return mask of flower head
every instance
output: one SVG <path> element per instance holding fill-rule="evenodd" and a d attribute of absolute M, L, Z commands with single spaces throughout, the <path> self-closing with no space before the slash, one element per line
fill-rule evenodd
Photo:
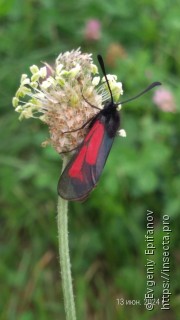
<path fill-rule="evenodd" d="M 43 144 L 51 143 L 58 153 L 69 151 L 77 147 L 82 141 L 87 131 L 86 127 L 80 130 L 75 130 L 82 127 L 84 123 L 93 117 L 97 113 L 97 109 L 90 106 L 88 102 L 93 105 L 103 109 L 103 104 L 110 96 L 109 91 L 105 82 L 98 74 L 98 67 L 94 65 L 90 54 L 82 53 L 79 49 L 74 51 L 64 53 L 59 55 L 53 68 L 46 64 L 40 68 L 34 65 L 30 67 L 31 76 L 29 77 L 25 74 L 22 75 L 19 88 L 13 100 L 13 105 L 18 113 L 20 113 L 19 119 L 38 118 L 49 126 L 50 139 Z M 115 101 L 118 101 L 120 94 L 122 94 L 122 84 L 116 81 L 116 76 L 107 75 L 113 95 Z"/>
<path fill-rule="evenodd" d="M 99 40 L 101 35 L 101 25 L 99 20 L 95 19 L 91 19 L 87 21 L 85 31 L 85 38 L 88 40 Z"/>
<path fill-rule="evenodd" d="M 160 109 L 165 112 L 175 112 L 176 108 L 175 104 L 174 97 L 171 91 L 162 87 L 157 89 L 156 90 L 154 94 L 153 99 L 154 102 L 159 108 Z"/>

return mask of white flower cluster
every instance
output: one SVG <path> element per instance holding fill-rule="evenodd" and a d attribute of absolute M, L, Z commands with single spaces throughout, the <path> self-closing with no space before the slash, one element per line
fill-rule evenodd
<path fill-rule="evenodd" d="M 97 110 L 91 107 L 87 102 L 99 108 L 103 108 L 103 104 L 110 96 L 108 88 L 104 78 L 100 79 L 97 66 L 92 61 L 91 55 L 82 53 L 79 49 L 59 55 L 56 61 L 54 68 L 45 63 L 43 67 L 39 68 L 35 65 L 30 67 L 31 76 L 24 74 L 21 77 L 20 86 L 13 100 L 13 105 L 16 112 L 20 113 L 19 119 L 38 118 L 49 125 L 50 137 L 49 141 L 58 152 L 68 151 L 76 147 L 82 140 L 86 133 L 86 129 L 70 132 L 71 131 L 81 127 L 85 122 L 96 114 Z M 117 81 L 117 77 L 113 75 L 107 75 L 112 92 L 114 100 L 118 101 L 120 96 L 123 92 L 121 83 Z M 63 133 L 69 131 L 69 133 Z"/>

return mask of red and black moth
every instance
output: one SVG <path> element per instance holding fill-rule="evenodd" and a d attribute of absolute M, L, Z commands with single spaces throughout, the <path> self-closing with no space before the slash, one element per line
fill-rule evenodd
<path fill-rule="evenodd" d="M 88 131 L 82 143 L 77 147 L 76 151 L 65 168 L 58 182 L 58 193 L 62 198 L 73 201 L 81 201 L 87 198 L 90 192 L 95 188 L 100 177 L 113 143 L 115 137 L 120 126 L 120 115 L 117 109 L 118 105 L 135 99 L 150 90 L 156 86 L 162 84 L 159 82 L 154 82 L 139 94 L 132 98 L 118 103 L 114 103 L 112 92 L 107 78 L 104 63 L 101 55 L 98 55 L 97 57 L 108 87 L 110 94 L 110 101 L 106 102 L 103 109 L 99 109 L 98 107 L 90 105 L 92 107 L 100 110 L 94 117 L 80 128 L 73 131 L 79 130 L 88 125 Z"/>

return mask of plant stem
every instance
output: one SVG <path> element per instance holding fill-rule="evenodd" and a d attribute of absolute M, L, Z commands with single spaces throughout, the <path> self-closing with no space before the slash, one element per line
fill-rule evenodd
<path fill-rule="evenodd" d="M 73 290 L 71 272 L 71 268 L 69 251 L 68 234 L 68 201 L 65 200 L 58 196 L 58 204 L 57 208 L 58 214 L 57 218 L 58 228 L 59 254 L 61 273 L 63 291 L 64 299 L 65 310 L 66 316 L 66 320 L 75 320 L 76 318 L 75 304 L 74 301 Z M 67 163 L 68 159 L 64 158 L 63 163 L 63 170 Z"/>

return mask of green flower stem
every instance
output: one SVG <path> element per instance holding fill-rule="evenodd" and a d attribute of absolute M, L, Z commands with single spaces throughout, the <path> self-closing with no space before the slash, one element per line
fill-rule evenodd
<path fill-rule="evenodd" d="M 68 201 L 65 200 L 60 197 L 58 197 L 58 208 L 57 206 L 58 215 L 57 217 L 58 229 L 59 253 L 61 272 L 62 283 L 64 299 L 65 310 L 66 316 L 66 320 L 75 320 L 76 318 L 75 304 L 74 301 L 73 290 L 71 272 L 71 268 L 69 251 L 68 236 Z M 69 158 L 64 158 L 63 163 L 63 170 L 67 163 L 68 159 Z"/>

